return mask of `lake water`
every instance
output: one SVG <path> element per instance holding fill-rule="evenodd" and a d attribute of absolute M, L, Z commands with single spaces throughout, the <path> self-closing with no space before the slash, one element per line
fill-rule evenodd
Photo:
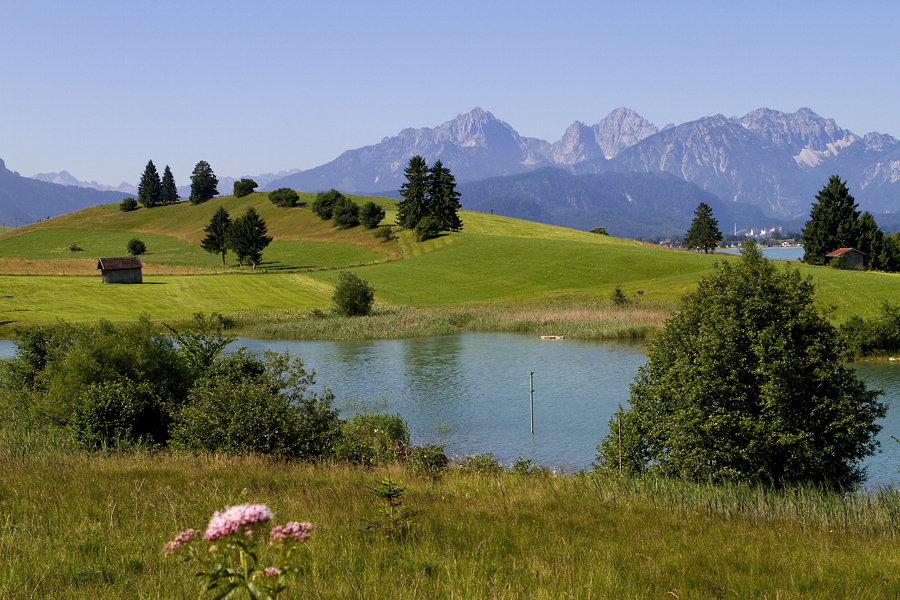
<path fill-rule="evenodd" d="M 242 339 L 235 343 L 257 353 L 269 349 L 301 357 L 308 369 L 315 369 L 319 385 L 332 389 L 345 418 L 359 410 L 398 413 L 408 422 L 413 444 L 445 443 L 447 453 L 458 455 L 490 452 L 506 466 L 521 456 L 551 468 L 563 467 L 570 471 L 590 467 L 597 445 L 608 431 L 608 421 L 619 404 L 627 405 L 630 383 L 646 360 L 640 345 L 569 340 L 543 340 L 533 335 L 482 333 L 467 333 L 453 336 L 375 341 L 298 341 Z M 882 452 L 866 461 L 869 473 L 868 488 L 889 485 L 897 479 L 900 445 L 890 438 L 891 433 L 900 437 L 900 362 L 864 361 L 852 365 L 868 386 L 884 389 L 888 411 L 880 437 Z M 531 422 L 529 375 L 534 372 L 534 436 L 530 432 Z M 0 341 L 0 357 L 13 355 L 12 342 Z"/>
<path fill-rule="evenodd" d="M 805 250 L 801 247 L 793 247 L 789 248 L 777 247 L 759 247 L 764 257 L 768 259 L 798 261 L 803 258 Z M 738 255 L 740 254 L 740 248 L 729 248 L 717 250 L 719 252 Z"/>

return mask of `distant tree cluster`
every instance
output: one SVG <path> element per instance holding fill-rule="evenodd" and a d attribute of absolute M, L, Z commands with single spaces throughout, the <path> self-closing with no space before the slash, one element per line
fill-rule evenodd
<path fill-rule="evenodd" d="M 839 176 L 834 175 L 817 195 L 810 212 L 810 217 L 802 231 L 804 250 L 804 262 L 817 265 L 824 265 L 826 255 L 841 248 L 854 248 L 865 254 L 865 266 L 870 269 L 886 271 L 897 271 L 900 266 L 900 247 L 894 237 L 884 235 L 876 223 L 871 213 L 867 211 L 860 214 L 855 200 Z"/>
<path fill-rule="evenodd" d="M 228 249 L 234 252 L 241 267 L 246 262 L 250 264 L 254 270 L 262 258 L 262 252 L 271 242 L 273 238 L 267 235 L 267 225 L 254 208 L 250 207 L 242 216 L 232 221 L 228 212 L 224 208 L 220 207 L 213 216 L 210 222 L 204 230 L 207 235 L 201 242 L 201 247 L 208 252 L 222 255 L 222 265 L 226 264 L 225 259 Z"/>
<path fill-rule="evenodd" d="M 174 178 L 168 164 L 165 168 L 162 179 L 160 179 L 156 167 L 151 159 L 147 165 L 138 186 L 138 201 L 142 206 L 149 208 L 178 203 L 179 197 Z"/>
<path fill-rule="evenodd" d="M 461 206 L 459 199 L 460 195 L 455 189 L 455 179 L 448 168 L 438 159 L 430 169 L 422 156 L 416 155 L 410 159 L 409 165 L 404 172 L 408 181 L 401 186 L 400 193 L 403 199 L 398 203 L 397 225 L 404 229 L 416 230 L 418 239 L 427 239 L 436 236 L 438 231 L 459 231 L 463 226 L 458 214 Z M 429 217 L 432 221 L 424 225 L 421 230 L 416 228 Z M 419 236 L 420 231 L 425 237 Z"/>
<path fill-rule="evenodd" d="M 253 179 L 243 178 L 239 181 L 235 181 L 233 188 L 233 195 L 238 198 L 246 196 L 254 192 L 258 185 Z"/>
<path fill-rule="evenodd" d="M 373 229 L 378 226 L 385 216 L 384 210 L 374 202 L 368 202 L 361 207 L 337 190 L 333 188 L 327 192 L 323 192 L 318 194 L 311 207 L 313 212 L 323 220 L 332 220 L 335 226 L 343 229 L 353 227 L 361 224 L 368 229 Z"/>
<path fill-rule="evenodd" d="M 299 199 L 299 194 L 290 188 L 284 187 L 269 193 L 269 199 L 275 206 L 284 207 L 297 207 Z"/>
<path fill-rule="evenodd" d="M 191 177 L 191 192 L 189 200 L 192 205 L 200 204 L 209 200 L 218 195 L 217 184 L 218 186 L 218 180 L 208 162 L 200 160 L 195 167 Z"/>

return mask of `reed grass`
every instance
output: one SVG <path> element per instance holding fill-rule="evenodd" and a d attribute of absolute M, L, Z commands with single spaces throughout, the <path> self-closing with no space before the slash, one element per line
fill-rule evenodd
<path fill-rule="evenodd" d="M 896 575 L 898 546 L 896 493 L 844 496 L 816 488 L 781 491 L 742 486 L 708 486 L 654 479 L 624 480 L 586 476 L 469 475 L 454 469 L 439 479 L 417 477 L 398 464 L 366 470 L 350 466 L 276 462 L 260 457 L 183 456 L 149 453 L 92 455 L 55 451 L 24 455 L 0 449 L 0 598 L 198 598 L 199 590 L 191 565 L 161 554 L 162 545 L 188 526 L 203 529 L 213 511 L 244 502 L 266 503 L 279 521 L 308 520 L 316 526 L 300 562 L 300 575 L 285 598 L 792 598 L 897 598 L 900 582 Z M 383 476 L 405 483 L 404 505 L 418 511 L 411 534 L 402 538 L 370 532 L 365 526 L 380 502 L 368 490 Z"/>
<path fill-rule="evenodd" d="M 314 309 L 287 311 L 241 312 L 228 315 L 233 331 L 245 337 L 260 339 L 391 339 L 448 335 L 465 330 L 475 331 L 531 333 L 538 335 L 558 335 L 582 339 L 640 339 L 657 331 L 675 308 L 675 303 L 655 302 L 632 303 L 620 308 L 605 300 L 575 300 L 559 298 L 540 304 L 475 305 L 440 307 L 418 307 L 378 304 L 371 316 L 364 318 L 341 317 L 331 310 Z"/>

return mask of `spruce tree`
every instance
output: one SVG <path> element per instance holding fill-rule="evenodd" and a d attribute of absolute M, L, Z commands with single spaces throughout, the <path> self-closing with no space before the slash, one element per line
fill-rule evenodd
<path fill-rule="evenodd" d="M 718 242 L 722 241 L 722 235 L 718 228 L 718 224 L 717 220 L 713 218 L 712 209 L 705 203 L 701 202 L 695 211 L 692 223 L 684 239 L 683 245 L 688 249 L 697 250 L 702 250 L 707 253 L 716 248 Z"/>
<path fill-rule="evenodd" d="M 226 238 L 226 245 L 236 254 L 241 265 L 246 261 L 250 262 L 254 270 L 261 259 L 263 250 L 274 238 L 267 236 L 267 226 L 265 222 L 258 214 L 252 206 L 241 216 L 236 219 L 228 230 Z"/>
<path fill-rule="evenodd" d="M 810 217 L 802 231 L 804 247 L 804 262 L 817 265 L 824 264 L 826 254 L 845 247 L 856 247 L 858 242 L 858 223 L 860 215 L 857 206 L 846 185 L 837 175 L 833 175 L 826 186 L 818 193 L 810 211 Z"/>
<path fill-rule="evenodd" d="M 461 205 L 459 200 L 460 195 L 455 189 L 455 177 L 451 174 L 450 169 L 443 166 L 442 162 L 438 159 L 430 170 L 429 185 L 429 198 L 427 204 L 430 213 L 438 222 L 441 230 L 448 231 L 459 231 L 462 227 L 462 223 L 458 215 Z"/>
<path fill-rule="evenodd" d="M 138 187 L 138 200 L 145 208 L 151 208 L 160 204 L 161 200 L 161 182 L 155 166 L 152 160 L 149 160 Z"/>
<path fill-rule="evenodd" d="M 218 181 L 214 174 L 212 169 L 206 161 L 200 161 L 196 165 L 191 177 L 191 191 L 190 200 L 191 204 L 200 204 L 216 196 L 218 193 L 217 187 Z"/>
<path fill-rule="evenodd" d="M 224 208 L 220 207 L 213 216 L 210 222 L 203 230 L 208 234 L 201 242 L 201 247 L 208 252 L 215 254 L 221 254 L 223 267 L 226 265 L 225 257 L 227 252 L 227 235 L 232 223 L 228 212 Z"/>
<path fill-rule="evenodd" d="M 404 170 L 407 180 L 401 187 L 400 192 L 403 199 L 398 203 L 398 213 L 395 221 L 402 229 L 414 229 L 420 220 L 429 214 L 428 207 L 426 203 L 429 190 L 429 170 L 426 162 L 419 154 L 410 159 L 408 167 Z"/>
<path fill-rule="evenodd" d="M 161 186 L 160 203 L 163 205 L 175 204 L 180 200 L 174 178 L 169 166 L 167 165 L 164 170 Z"/>

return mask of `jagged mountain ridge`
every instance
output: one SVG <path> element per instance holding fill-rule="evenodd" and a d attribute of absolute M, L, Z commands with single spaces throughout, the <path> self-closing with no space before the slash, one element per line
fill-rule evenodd
<path fill-rule="evenodd" d="M 520 136 L 511 126 L 478 107 L 436 128 L 405 129 L 397 136 L 385 138 L 378 144 L 346 152 L 330 163 L 269 183 L 266 190 L 284 186 L 305 191 L 320 191 L 333 187 L 352 193 L 383 193 L 397 190 L 404 180 L 403 171 L 410 157 L 420 154 L 430 163 L 440 158 L 461 183 L 497 176 L 518 174 L 549 166 L 560 167 L 574 174 L 613 172 L 671 173 L 727 201 L 746 202 L 761 207 L 768 215 L 797 219 L 807 214 L 815 194 L 834 172 L 845 178 L 861 207 L 876 214 L 900 211 L 900 142 L 891 136 L 874 132 L 861 137 L 837 126 L 833 119 L 824 119 L 806 107 L 790 114 L 763 108 L 739 117 L 711 116 L 661 130 L 629 108 L 617 109 L 593 127 L 576 121 L 555 144 Z"/>

